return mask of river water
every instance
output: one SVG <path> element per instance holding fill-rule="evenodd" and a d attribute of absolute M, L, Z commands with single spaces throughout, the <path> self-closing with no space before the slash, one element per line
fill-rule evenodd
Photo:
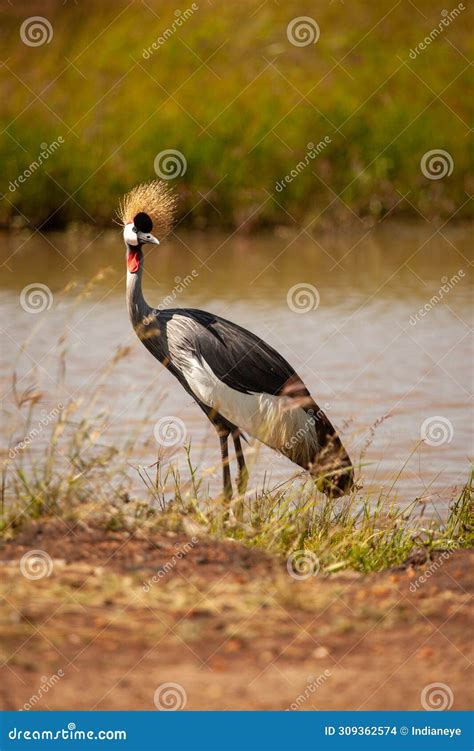
<path fill-rule="evenodd" d="M 304 380 L 315 399 L 339 429 L 353 461 L 362 460 L 360 478 L 365 490 L 376 493 L 389 487 L 404 466 L 394 490 L 399 501 L 426 498 L 432 509 L 441 513 L 466 481 L 472 449 L 470 398 L 472 373 L 471 329 L 472 325 L 469 269 L 472 238 L 466 225 L 440 226 L 387 222 L 376 226 L 312 236 L 283 228 L 273 233 L 251 236 L 239 234 L 181 233 L 146 251 L 144 286 L 147 302 L 156 307 L 170 294 L 172 306 L 205 308 L 252 330 L 280 351 Z M 98 403 L 110 412 L 106 428 L 99 441 L 119 445 L 124 436 L 138 429 L 137 462 L 152 463 L 156 457 L 155 424 L 164 417 L 178 418 L 192 442 L 192 459 L 207 471 L 211 490 L 220 488 L 219 453 L 215 433 L 200 409 L 137 340 L 129 322 L 124 298 L 125 254 L 119 230 L 78 227 L 63 233 L 39 234 L 20 229 L 2 234 L 1 304 L 3 333 L 1 375 L 5 432 L 14 431 L 13 443 L 24 437 L 13 400 L 12 375 L 15 370 L 17 392 L 32 385 L 41 391 L 43 416 L 61 402 L 87 394 L 119 346 L 128 346 L 130 351 L 105 378 L 105 387 Z M 251 487 L 276 484 L 291 477 L 298 468 L 268 449 L 250 448 Z M 166 449 L 165 460 L 176 462 L 186 477 L 184 450 L 177 445 Z M 36 451 L 42 451 L 48 437 L 46 428 L 33 437 Z M 58 351 L 65 350 L 65 379 L 58 364 Z"/>

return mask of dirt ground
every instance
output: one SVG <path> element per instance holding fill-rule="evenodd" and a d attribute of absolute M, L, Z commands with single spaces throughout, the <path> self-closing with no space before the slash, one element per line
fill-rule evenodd
<path fill-rule="evenodd" d="M 371 575 L 348 573 L 295 580 L 288 574 L 285 561 L 236 543 L 165 533 L 119 532 L 56 521 L 29 524 L 14 540 L 0 545 L 1 709 L 72 709 L 147 710 L 171 702 L 190 710 L 215 709 L 386 710 L 422 708 L 422 692 L 428 684 L 441 683 L 442 700 L 454 709 L 467 709 L 472 703 L 471 675 L 472 617 L 468 609 L 473 586 L 472 569 L 474 551 L 458 551 L 429 562 Z M 45 575 L 37 579 L 38 569 L 29 572 L 23 556 L 33 550 L 47 552 Z M 431 567 L 431 573 L 423 583 L 418 579 Z M 178 684 L 167 691 L 166 683 Z"/>

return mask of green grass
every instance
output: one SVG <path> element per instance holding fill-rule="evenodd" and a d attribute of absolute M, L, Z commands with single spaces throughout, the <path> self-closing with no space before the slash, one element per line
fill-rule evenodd
<path fill-rule="evenodd" d="M 413 61 L 408 54 L 440 22 L 440 11 L 427 0 L 418 0 L 416 6 L 386 0 L 376 3 L 321 3 L 310 10 L 320 28 L 319 43 L 299 48 L 287 42 L 287 24 L 296 16 L 308 14 L 308 6 L 299 2 L 262 4 L 257 0 L 215 5 L 205 3 L 147 60 L 141 53 L 174 22 L 177 3 L 163 0 L 154 14 L 139 2 L 124 12 L 126 0 L 61 4 L 32 0 L 27 14 L 47 16 L 55 32 L 49 44 L 31 48 L 20 41 L 19 29 L 27 13 L 22 7 L 7 7 L 2 17 L 2 100 L 0 156 L 2 172 L 0 223 L 61 226 L 74 221 L 110 223 L 120 195 L 135 183 L 154 177 L 154 157 L 163 149 L 179 149 L 187 160 L 187 172 L 175 181 L 186 223 L 200 228 L 211 225 L 247 227 L 354 219 L 352 212 L 378 219 L 389 211 L 427 217 L 467 216 L 466 194 L 469 190 L 468 128 L 472 98 L 466 95 L 470 38 L 466 11 Z M 420 158 L 430 149 L 445 149 L 454 158 L 453 174 L 441 180 L 427 180 L 420 171 Z M 304 158 L 309 142 L 316 143 L 329 136 L 330 145 L 280 193 L 274 187 Z M 39 155 L 41 142 L 50 143 L 61 136 L 65 143 L 13 193 L 8 187 Z"/>
<path fill-rule="evenodd" d="M 424 505 L 417 500 L 405 507 L 401 507 L 383 492 L 376 496 L 358 492 L 338 501 L 331 500 L 316 492 L 311 481 L 304 483 L 294 481 L 282 488 L 264 490 L 247 499 L 235 498 L 230 506 L 213 498 L 197 501 L 193 492 L 184 495 L 176 483 L 175 499 L 169 509 L 162 513 L 162 520 L 182 527 L 183 518 L 198 525 L 201 531 L 219 538 L 229 538 L 287 557 L 293 553 L 304 560 L 306 551 L 314 555 L 321 570 L 327 573 L 350 569 L 366 573 L 401 564 L 413 554 L 423 552 L 428 558 L 433 551 L 474 546 L 473 489 L 473 477 L 472 472 L 458 499 L 452 504 L 444 521 L 423 516 Z"/>
<path fill-rule="evenodd" d="M 375 497 L 356 490 L 348 497 L 333 502 L 319 494 L 310 481 L 293 480 L 243 498 L 238 496 L 229 504 L 209 494 L 204 474 L 193 465 L 189 445 L 187 449 L 188 467 L 185 476 L 161 452 L 153 468 L 137 467 L 143 482 L 143 493 L 133 492 L 126 469 L 135 464 L 140 426 L 119 445 L 112 447 L 105 445 L 102 436 L 109 416 L 99 410 L 100 395 L 112 370 L 128 352 L 121 350 L 97 378 L 93 394 L 67 402 L 47 427 L 47 453 L 37 452 L 34 441 L 15 451 L 15 441 L 11 440 L 12 451 L 3 464 L 0 516 L 0 535 L 7 539 L 14 537 L 24 524 L 36 519 L 65 519 L 73 524 L 81 520 L 107 530 L 122 529 L 148 531 L 178 529 L 190 535 L 197 533 L 220 539 L 232 539 L 286 557 L 297 551 L 300 558 L 310 555 L 323 572 L 329 573 L 349 569 L 370 572 L 401 564 L 412 554 L 422 552 L 429 557 L 434 550 L 474 546 L 472 472 L 458 500 L 453 503 L 445 520 L 430 518 L 422 501 L 416 500 L 403 509 L 395 501 L 395 486 Z M 23 413 L 22 435 L 26 436 L 37 422 L 42 400 L 36 391 L 28 390 L 21 394 L 14 392 L 19 413 Z"/>

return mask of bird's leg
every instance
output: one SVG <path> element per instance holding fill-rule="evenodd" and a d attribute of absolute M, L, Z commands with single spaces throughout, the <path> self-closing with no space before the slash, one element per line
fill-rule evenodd
<path fill-rule="evenodd" d="M 219 438 L 220 442 L 223 476 L 223 492 L 226 500 L 230 500 L 232 496 L 232 486 L 229 463 L 228 448 L 228 433 L 219 431 Z"/>
<path fill-rule="evenodd" d="M 238 471 L 237 483 L 238 491 L 242 496 L 245 492 L 247 487 L 249 475 L 246 465 L 243 451 L 241 443 L 239 430 L 237 430 L 232 433 L 238 467 L 239 473 Z"/>

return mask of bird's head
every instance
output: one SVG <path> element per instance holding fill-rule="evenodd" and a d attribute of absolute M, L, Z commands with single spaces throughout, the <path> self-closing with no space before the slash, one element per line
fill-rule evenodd
<path fill-rule="evenodd" d="M 142 245 L 147 244 L 159 245 L 160 241 L 155 234 L 159 234 L 162 238 L 170 231 L 174 216 L 175 200 L 167 185 L 160 181 L 155 180 L 135 187 L 122 200 L 119 207 L 119 217 L 123 227 L 123 236 L 127 251 L 127 266 L 130 273 L 136 273 L 140 268 L 143 257 Z"/>
<path fill-rule="evenodd" d="M 136 273 L 139 269 L 143 257 L 142 246 L 147 243 L 159 245 L 159 240 L 152 234 L 153 224 L 150 216 L 144 212 L 139 212 L 132 221 L 127 223 L 124 228 L 123 233 L 124 240 L 127 248 L 127 268 L 130 273 Z"/>

